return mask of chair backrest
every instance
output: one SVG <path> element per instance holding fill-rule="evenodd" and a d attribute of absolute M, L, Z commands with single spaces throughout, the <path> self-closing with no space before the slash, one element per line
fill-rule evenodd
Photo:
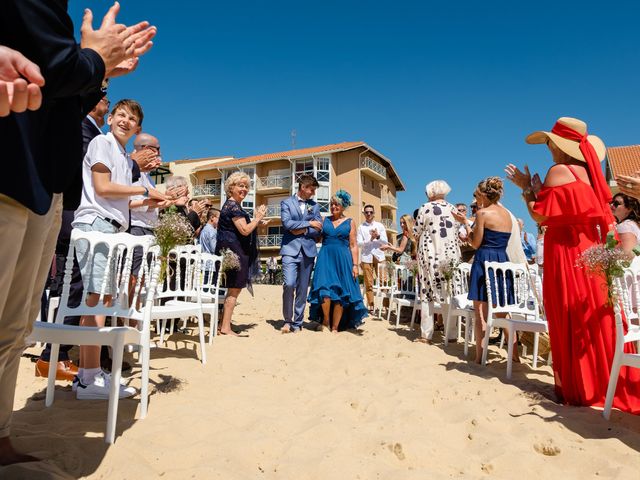
<path fill-rule="evenodd" d="M 62 323 L 66 316 L 101 315 L 139 320 L 144 319 L 144 309 L 153 299 L 153 295 L 146 292 L 153 292 L 157 283 L 160 266 L 155 257 L 147 255 L 155 241 L 154 236 L 135 236 L 124 233 L 108 234 L 94 231 L 86 232 L 74 228 L 71 233 L 69 251 L 66 259 L 62 293 L 54 323 Z M 82 300 L 77 307 L 69 307 L 69 293 L 74 259 L 79 246 L 87 246 L 86 260 L 92 273 L 96 264 L 94 260 L 97 248 L 100 256 L 107 250 L 106 267 L 102 276 L 99 301 L 95 306 L 87 306 L 87 297 L 90 292 L 85 287 Z M 138 275 L 132 297 L 130 298 L 129 282 L 131 276 L 133 251 L 137 247 L 142 249 L 143 260 L 141 269 L 145 269 L 148 275 Z M 112 300 L 105 305 L 105 298 L 110 290 Z"/>
<path fill-rule="evenodd" d="M 622 305 L 625 316 L 628 320 L 639 319 L 638 308 L 640 297 L 640 270 L 635 266 L 624 269 L 622 277 L 616 278 L 616 291 L 619 299 Z"/>
<path fill-rule="evenodd" d="M 624 351 L 625 335 L 625 329 L 622 315 L 623 307 L 621 300 L 620 300 L 624 294 L 625 287 L 623 283 L 619 278 L 614 281 L 614 291 L 619 300 L 614 300 L 614 313 L 616 332 L 615 349 L 621 353 Z"/>
<path fill-rule="evenodd" d="M 201 270 L 200 275 L 202 276 L 202 280 L 200 283 L 202 293 L 218 297 L 217 296 L 220 289 L 221 278 L 220 271 L 223 259 L 224 257 L 204 252 L 200 254 L 201 266 Z"/>
<path fill-rule="evenodd" d="M 484 264 L 489 313 L 489 317 L 497 313 L 506 313 L 524 315 L 528 320 L 539 321 L 538 303 L 530 288 L 530 279 L 527 265 L 508 262 L 493 262 L 485 261 Z"/>
<path fill-rule="evenodd" d="M 471 268 L 471 264 L 467 263 L 461 263 L 454 269 L 453 280 L 453 290 L 452 295 L 466 294 L 469 290 L 469 285 Z"/>
<path fill-rule="evenodd" d="M 416 295 L 418 288 L 418 284 L 417 277 L 412 270 L 402 265 L 395 265 L 394 268 L 395 269 L 394 276 L 395 281 L 392 290 L 392 294 L 395 296 L 411 296 Z"/>
<path fill-rule="evenodd" d="M 390 262 L 380 262 L 377 267 L 377 274 L 374 279 L 373 289 L 377 292 L 382 291 L 390 291 L 393 287 L 397 280 L 394 274 L 395 272 L 395 265 L 388 263 Z"/>
<path fill-rule="evenodd" d="M 182 245 L 170 250 L 166 260 L 163 265 L 164 271 L 164 281 L 162 285 L 158 284 L 158 290 L 154 298 L 196 297 L 199 299 L 202 278 L 201 277 L 201 250 L 199 246 L 191 245 Z"/>

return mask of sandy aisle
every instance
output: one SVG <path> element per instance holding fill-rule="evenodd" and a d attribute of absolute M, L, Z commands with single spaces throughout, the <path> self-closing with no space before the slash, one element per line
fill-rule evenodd
<path fill-rule="evenodd" d="M 195 336 L 170 337 L 167 349 L 152 350 L 151 379 L 164 393 L 156 391 L 151 397 L 148 418 L 134 421 L 138 399 L 121 401 L 117 442 L 108 450 L 102 438 L 106 420 L 106 402 L 76 402 L 69 389 L 58 389 L 54 408 L 45 410 L 42 391 L 46 380 L 33 377 L 33 363 L 22 358 L 13 428 L 19 446 L 47 460 L 34 464 L 0 469 L 0 478 L 101 478 L 120 479 L 161 478 L 172 479 L 339 479 L 542 478 L 637 478 L 640 465 L 640 418 L 615 412 L 608 424 L 597 410 L 561 407 L 552 401 L 552 378 L 548 366 L 533 372 L 528 363 L 515 366 L 513 382 L 504 382 L 505 364 L 494 350 L 489 368 L 476 367 L 462 359 L 462 345 L 451 345 L 445 352 L 439 342 L 433 346 L 411 343 L 412 334 L 404 327 L 395 332 L 385 322 L 368 319 L 361 334 L 324 334 L 308 330 L 296 335 L 280 335 L 273 327 L 280 324 L 280 287 L 257 286 L 255 300 L 243 292 L 235 321 L 247 327 L 248 338 L 218 337 L 208 350 L 209 362 L 204 368 L 194 357 Z M 132 385 L 139 386 L 139 370 L 134 368 Z"/>

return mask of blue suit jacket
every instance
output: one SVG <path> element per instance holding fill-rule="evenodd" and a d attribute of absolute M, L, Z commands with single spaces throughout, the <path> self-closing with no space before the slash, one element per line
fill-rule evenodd
<path fill-rule="evenodd" d="M 285 232 L 282 241 L 280 254 L 288 256 L 297 256 L 302 251 L 307 257 L 315 257 L 317 253 L 316 243 L 322 234 L 310 226 L 310 220 L 322 221 L 319 206 L 313 200 L 309 200 L 305 208 L 304 213 L 301 212 L 297 197 L 294 195 L 281 202 L 281 218 L 283 227 Z M 306 231 L 304 234 L 294 235 L 290 230 L 297 230 L 305 227 Z"/>

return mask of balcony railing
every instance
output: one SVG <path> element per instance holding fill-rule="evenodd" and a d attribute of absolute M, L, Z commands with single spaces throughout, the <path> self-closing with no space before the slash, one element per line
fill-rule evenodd
<path fill-rule="evenodd" d="M 291 175 L 271 175 L 273 176 L 258 177 L 258 190 L 275 189 L 289 189 L 291 186 Z"/>
<path fill-rule="evenodd" d="M 360 167 L 364 169 L 368 169 L 376 175 L 385 179 L 387 178 L 387 171 L 385 167 L 381 164 L 370 157 L 365 157 L 361 159 Z"/>
<path fill-rule="evenodd" d="M 393 231 L 397 231 L 395 222 L 391 219 L 387 218 L 383 218 L 382 220 L 381 218 L 381 222 L 385 227 L 387 229 Z"/>
<path fill-rule="evenodd" d="M 203 184 L 201 185 L 194 185 L 192 191 L 193 196 L 220 196 L 221 188 L 221 184 Z"/>
<path fill-rule="evenodd" d="M 270 235 L 258 235 L 259 243 L 260 248 L 280 248 L 283 236 L 284 235 L 278 234 L 274 234 Z"/>
<path fill-rule="evenodd" d="M 397 209 L 397 199 L 391 195 L 387 195 L 383 194 L 381 197 L 381 206 L 389 206 Z"/>
<path fill-rule="evenodd" d="M 280 205 L 267 205 L 267 210 L 265 216 L 266 217 L 280 217 L 281 213 L 281 209 Z"/>

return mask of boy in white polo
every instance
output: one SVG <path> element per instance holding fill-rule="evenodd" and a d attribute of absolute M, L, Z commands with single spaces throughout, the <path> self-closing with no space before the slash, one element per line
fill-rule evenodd
<path fill-rule="evenodd" d="M 96 137 L 89 145 L 83 163 L 83 187 L 81 203 L 75 214 L 73 227 L 86 231 L 97 231 L 109 234 L 126 231 L 129 223 L 129 198 L 138 194 L 149 198 L 150 202 L 166 200 L 165 196 L 154 189 L 132 185 L 132 161 L 126 153 L 125 147 L 132 136 L 140 132 L 143 116 L 142 107 L 134 100 L 121 100 L 114 107 L 107 120 L 110 130 L 107 134 Z M 108 399 L 110 384 L 110 376 L 100 369 L 100 346 L 80 346 L 80 367 L 78 375 L 79 382 L 74 383 L 78 399 Z M 82 242 L 76 246 L 76 255 L 82 274 L 84 288 L 87 293 L 87 304 L 91 306 L 98 304 L 105 269 L 108 250 L 105 244 L 97 245 L 92 263 L 87 262 L 88 245 Z M 80 326 L 104 326 L 105 316 L 82 316 Z M 131 396 L 135 393 L 135 389 L 120 385 L 120 398 Z M 113 291 L 113 285 L 105 285 L 106 299 Z"/>

